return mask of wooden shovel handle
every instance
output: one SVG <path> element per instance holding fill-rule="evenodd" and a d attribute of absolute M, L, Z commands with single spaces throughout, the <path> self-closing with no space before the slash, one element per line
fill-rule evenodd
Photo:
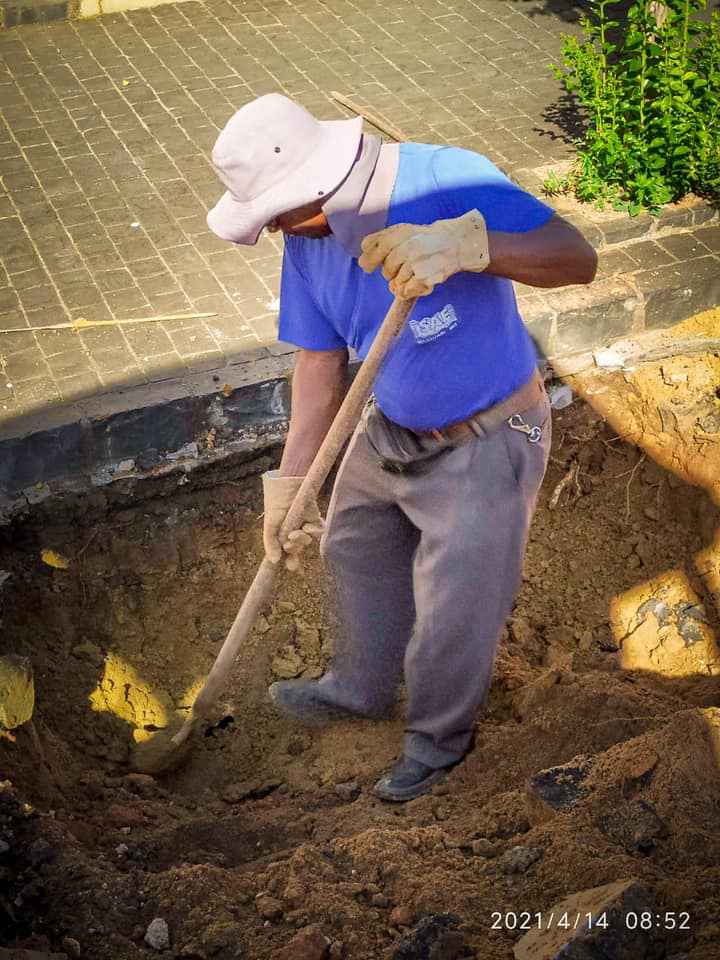
<path fill-rule="evenodd" d="M 389 347 L 404 325 L 416 302 L 415 298 L 406 300 L 395 298 L 375 338 L 368 354 L 361 366 L 281 526 L 280 539 L 283 543 L 288 533 L 302 525 L 308 505 L 315 501 L 344 444 L 358 423 L 376 376 Z M 272 564 L 265 556 L 260 566 L 211 670 L 193 706 L 192 715 L 173 739 L 178 746 L 187 738 L 194 720 L 213 705 L 226 683 L 240 647 L 252 629 L 259 613 L 265 605 L 272 591 L 281 564 Z"/>

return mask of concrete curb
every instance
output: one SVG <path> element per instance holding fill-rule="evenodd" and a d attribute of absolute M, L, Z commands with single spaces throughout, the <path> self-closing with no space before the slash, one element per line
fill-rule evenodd
<path fill-rule="evenodd" d="M 121 479 L 147 477 L 180 467 L 185 470 L 222 453 L 235 443 L 254 445 L 261 439 L 274 443 L 282 439 L 289 414 L 288 356 L 269 357 L 193 376 L 144 386 L 64 406 L 12 423 L 13 436 L 0 437 L 0 511 L 7 519 L 30 504 L 60 492 L 108 484 Z M 542 292 L 526 287 L 519 297 L 521 311 L 542 358 L 561 360 L 564 376 L 592 364 L 592 350 L 643 331 L 667 327 L 720 302 L 720 260 L 714 256 L 699 257 L 692 272 L 674 268 L 600 279 L 588 286 Z"/>

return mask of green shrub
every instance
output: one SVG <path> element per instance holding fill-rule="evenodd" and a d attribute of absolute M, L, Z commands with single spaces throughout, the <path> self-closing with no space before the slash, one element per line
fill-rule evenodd
<path fill-rule="evenodd" d="M 575 141 L 578 151 L 569 176 L 562 180 L 555 177 L 545 183 L 547 191 L 573 193 L 578 199 L 603 205 L 606 200 L 633 215 L 646 208 L 654 210 L 693 191 L 713 202 L 720 202 L 720 15 L 714 12 L 708 25 L 695 16 L 706 0 L 667 0 L 663 3 L 635 0 L 622 23 L 611 18 L 612 7 L 621 0 L 591 0 L 591 15 L 580 20 L 583 39 L 562 33 L 562 67 L 550 66 L 569 91 L 574 91 L 587 111 L 588 127 L 583 139 Z"/>

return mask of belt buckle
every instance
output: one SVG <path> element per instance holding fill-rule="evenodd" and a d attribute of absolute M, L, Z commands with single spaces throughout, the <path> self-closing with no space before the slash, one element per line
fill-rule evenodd
<path fill-rule="evenodd" d="M 510 429 L 524 433 L 527 437 L 528 442 L 533 443 L 538 443 L 542 438 L 542 429 L 537 426 L 530 426 L 519 413 L 515 413 L 510 416 L 507 422 Z"/>

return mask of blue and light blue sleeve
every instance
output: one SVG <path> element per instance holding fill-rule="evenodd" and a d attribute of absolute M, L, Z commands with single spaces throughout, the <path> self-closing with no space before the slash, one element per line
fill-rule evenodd
<path fill-rule="evenodd" d="M 433 158 L 433 172 L 437 186 L 443 197 L 450 216 L 457 217 L 473 209 L 479 210 L 483 215 L 489 230 L 513 233 L 520 233 L 532 230 L 546 223 L 555 212 L 552 208 L 517 186 L 489 160 L 480 154 L 454 147 L 443 147 L 435 152 Z"/>
<path fill-rule="evenodd" d="M 297 263 L 291 245 L 286 241 L 282 266 L 278 339 L 307 350 L 332 350 L 344 347 L 346 343 L 338 334 L 331 322 L 318 306 L 310 291 L 309 285 Z"/>

